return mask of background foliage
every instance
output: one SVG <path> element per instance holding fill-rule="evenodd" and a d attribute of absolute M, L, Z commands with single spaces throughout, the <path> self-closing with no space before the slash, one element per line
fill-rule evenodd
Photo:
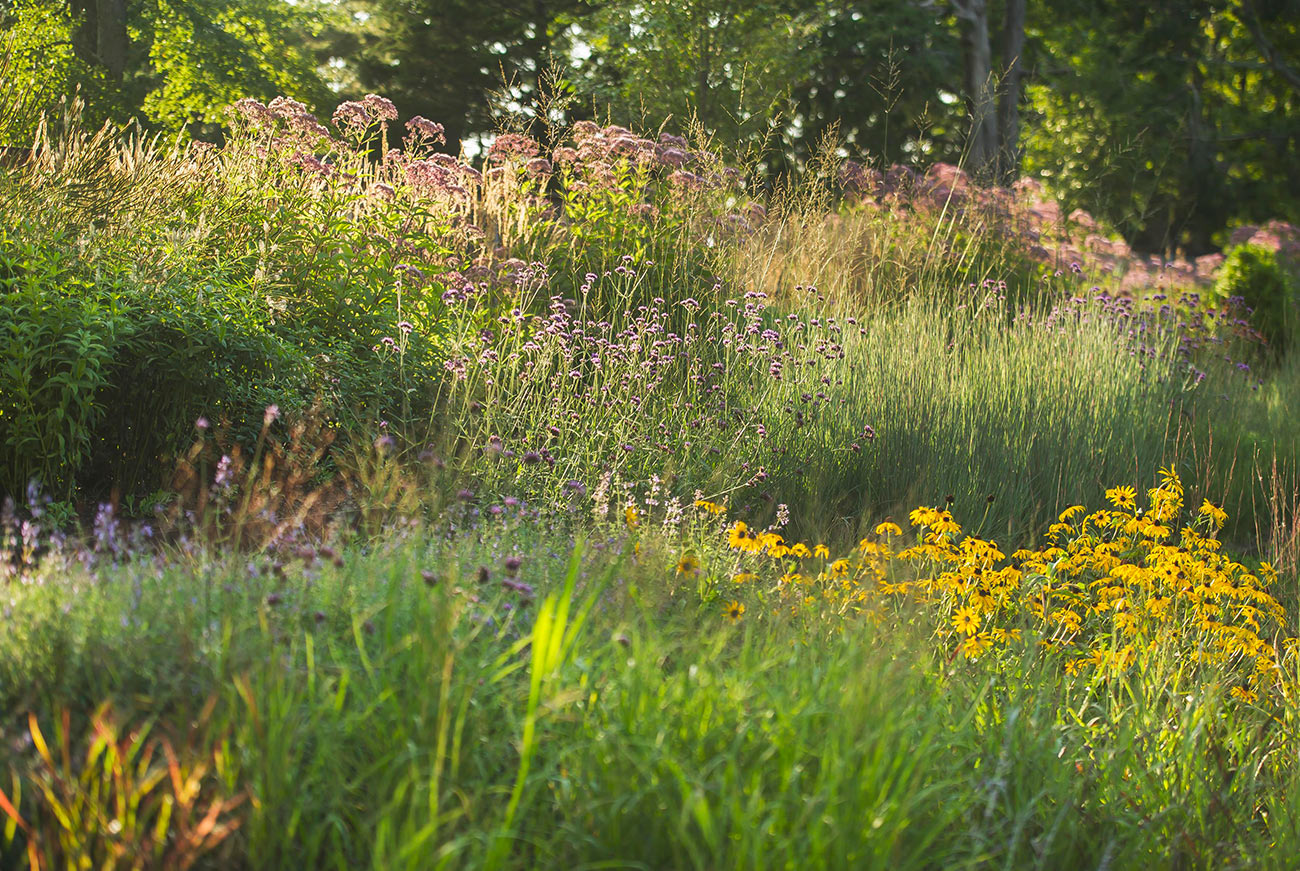
<path fill-rule="evenodd" d="M 994 46 L 987 75 L 1019 105 L 1019 142 L 1009 156 L 1072 208 L 1084 207 L 1145 251 L 1199 255 L 1221 246 L 1234 225 L 1300 217 L 1300 190 L 1288 168 L 1296 162 L 1300 84 L 1300 9 L 1294 0 L 1208 0 L 1155 6 L 1102 0 L 963 0 L 959 3 L 910 0 L 782 0 L 759 4 L 715 0 L 669 3 L 610 0 L 347 0 L 342 3 L 178 0 L 4 0 L 0 15 L 23 65 L 18 79 L 50 101 L 80 86 L 96 117 L 139 118 L 148 128 L 217 137 L 223 106 L 242 96 L 288 94 L 320 109 L 335 98 L 384 93 L 409 111 L 444 123 L 452 144 L 485 142 L 509 118 L 544 122 L 535 133 L 545 139 L 548 126 L 594 117 L 684 132 L 695 122 L 724 145 L 750 154 L 766 173 L 805 169 L 825 137 L 881 164 L 955 162 L 966 150 L 976 83 L 968 70 L 972 21 L 982 21 Z M 124 9 L 121 70 L 109 67 L 84 30 L 102 7 Z M 1024 45 L 1015 59 L 1000 29 L 1015 3 L 1024 9 Z M 1007 68 L 1018 58 L 1023 82 L 1008 85 Z"/>

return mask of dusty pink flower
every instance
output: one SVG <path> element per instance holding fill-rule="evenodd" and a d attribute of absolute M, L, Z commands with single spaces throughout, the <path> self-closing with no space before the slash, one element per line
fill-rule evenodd
<path fill-rule="evenodd" d="M 392 101 L 384 97 L 373 94 L 369 94 L 363 98 L 362 103 L 370 115 L 377 121 L 384 121 L 395 120 L 398 116 L 398 112 Z"/>
<path fill-rule="evenodd" d="M 421 116 L 415 116 L 407 121 L 405 125 L 410 134 L 410 142 L 415 143 L 433 142 L 438 143 L 446 143 L 445 130 L 443 125 L 429 120 Z"/>
<path fill-rule="evenodd" d="M 529 137 L 523 135 L 510 133 L 503 133 L 497 137 L 489 148 L 487 158 L 488 162 L 502 162 L 514 159 L 527 159 L 535 157 L 540 150 L 537 142 Z"/>

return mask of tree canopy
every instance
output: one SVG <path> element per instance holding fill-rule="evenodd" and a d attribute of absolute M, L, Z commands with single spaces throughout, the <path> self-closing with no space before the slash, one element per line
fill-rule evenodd
<path fill-rule="evenodd" d="M 1085 208 L 1148 251 L 1201 253 L 1221 242 L 1233 225 L 1276 217 L 1300 221 L 1300 181 L 1291 170 L 1300 154 L 1300 0 L 1192 0 L 1167 5 L 1113 0 L 363 0 L 0 0 L 10 53 L 8 91 L 50 100 L 79 88 L 93 114 L 205 137 L 218 133 L 224 106 L 241 97 L 286 94 L 327 113 L 333 102 L 373 92 L 445 125 L 450 145 L 489 137 L 504 126 L 564 125 L 588 117 L 684 133 L 694 125 L 724 145 L 759 156 L 766 171 L 797 169 L 830 138 L 848 155 L 889 163 L 962 162 L 980 178 L 1006 183 L 1025 172 L 1041 180 L 1070 208 Z"/>

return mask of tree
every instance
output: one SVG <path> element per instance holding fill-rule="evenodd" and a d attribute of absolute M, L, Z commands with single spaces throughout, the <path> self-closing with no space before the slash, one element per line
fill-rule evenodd
<path fill-rule="evenodd" d="M 1300 51 L 1300 9 L 1294 0 L 1190 0 L 1177 4 L 1136 4 L 1110 0 L 1046 0 L 1037 11 L 1038 26 L 1030 29 L 1044 62 L 1029 90 L 1032 117 L 1025 161 L 1069 207 L 1083 207 L 1116 226 L 1140 249 L 1196 255 L 1218 249 L 1232 224 L 1261 222 L 1274 217 L 1300 221 L 1300 183 L 1292 169 L 1300 155 L 1300 94 L 1285 71 L 1296 69 Z"/>
<path fill-rule="evenodd" d="M 804 79 L 816 62 L 810 17 L 792 3 L 742 0 L 610 0 L 592 17 L 583 33 L 592 55 L 575 74 L 579 89 L 590 94 L 616 119 L 655 126 L 669 119 L 681 131 L 692 121 L 725 142 L 734 143 L 764 139 L 781 120 L 790 121 L 790 96 L 795 83 Z"/>
<path fill-rule="evenodd" d="M 341 5 L 345 14 L 323 36 L 328 53 L 338 58 L 345 71 L 340 84 L 345 93 L 380 92 L 394 101 L 403 112 L 423 115 L 444 124 L 451 146 L 468 136 L 491 132 L 500 113 L 514 112 L 535 118 L 547 87 L 546 72 L 554 59 L 568 56 L 570 25 L 587 11 L 585 0 L 349 0 Z"/>
<path fill-rule="evenodd" d="M 953 101 L 961 89 L 961 45 L 942 4 L 897 0 L 820 0 L 809 7 L 816 10 L 812 54 L 816 60 L 803 80 L 795 82 L 793 93 L 800 135 L 794 146 L 797 153 L 807 153 L 832 127 L 851 151 L 868 154 L 889 163 L 928 160 L 956 161 L 962 151 L 964 110 Z"/>
<path fill-rule="evenodd" d="M 283 94 L 314 104 L 329 99 L 314 58 L 300 46 L 320 25 L 320 8 L 308 3 L 291 4 L 280 0 L 68 0 L 0 0 L 0 17 L 11 32 L 22 34 L 20 52 L 32 77 L 39 77 L 49 57 L 57 60 L 55 67 L 67 74 L 55 90 L 66 92 L 79 86 L 93 118 L 138 119 L 148 127 L 171 130 L 187 128 L 193 133 L 215 133 L 225 106 L 244 96 L 267 98 Z"/>
<path fill-rule="evenodd" d="M 968 162 L 968 169 L 978 177 L 1008 183 L 1019 175 L 1019 105 L 1021 98 L 1020 83 L 1025 36 L 1026 0 L 1005 0 L 999 70 L 994 70 L 989 29 L 988 0 L 952 0 L 952 5 L 962 26 L 965 55 L 965 87 L 971 115 Z"/>

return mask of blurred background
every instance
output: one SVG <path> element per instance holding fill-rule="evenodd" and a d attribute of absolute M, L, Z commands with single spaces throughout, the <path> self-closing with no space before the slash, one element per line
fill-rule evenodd
<path fill-rule="evenodd" d="M 375 92 L 393 100 L 406 117 L 419 114 L 445 125 L 451 152 L 463 149 L 472 160 L 500 129 L 524 130 L 543 141 L 578 120 L 589 119 L 675 133 L 704 132 L 763 179 L 801 172 L 825 148 L 879 166 L 960 163 L 979 179 L 1008 183 L 1025 174 L 1039 180 L 1067 211 L 1082 207 L 1139 251 L 1192 258 L 1224 247 L 1234 228 L 1273 219 L 1300 220 L 1300 180 L 1296 174 L 1300 128 L 1300 5 L 1294 0 L 1179 0 L 1146 4 L 1117 0 L 296 0 L 0 0 L 0 22 L 8 38 L 7 98 L 46 108 L 79 90 L 89 120 L 134 121 L 149 132 L 220 141 L 225 107 L 242 97 L 292 96 L 325 115 L 340 101 Z M 27 146 L 32 131 L 10 123 L 7 146 Z"/>

